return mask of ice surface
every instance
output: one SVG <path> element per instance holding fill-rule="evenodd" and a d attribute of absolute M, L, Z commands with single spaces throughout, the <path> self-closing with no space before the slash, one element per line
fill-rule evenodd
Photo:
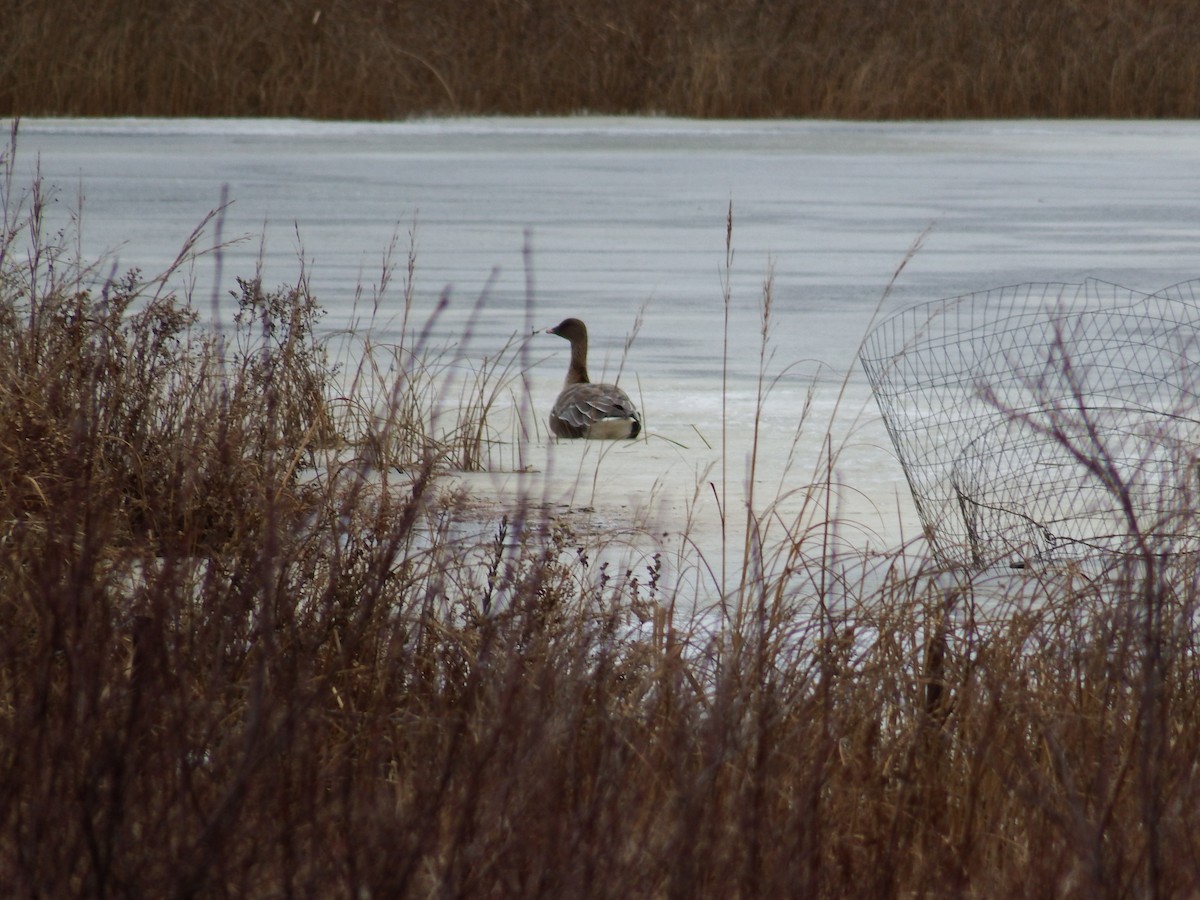
<path fill-rule="evenodd" d="M 17 169 L 59 186 L 54 213 L 65 223 L 82 208 L 84 257 L 111 252 L 115 268 L 160 271 L 225 190 L 233 202 L 221 220 L 221 236 L 253 235 L 223 253 L 220 286 L 210 261 L 194 271 L 196 295 L 228 313 L 234 275 L 251 276 L 260 263 L 267 285 L 295 281 L 301 251 L 330 329 L 365 328 L 371 287 L 379 282 L 384 249 L 399 231 L 401 271 L 410 228 L 417 248 L 417 321 L 425 319 L 444 290 L 452 302 L 434 330 L 434 341 L 461 344 L 477 300 L 484 300 L 463 355 L 475 360 L 496 352 L 507 340 L 577 314 L 590 325 L 593 377 L 616 378 L 643 408 L 650 439 L 618 446 L 534 443 L 511 458 L 532 472 L 501 472 L 464 479 L 477 492 L 533 494 L 551 506 L 572 506 L 608 525 L 652 519 L 672 534 L 688 522 L 696 542 L 718 570 L 724 514 L 726 558 L 736 565 L 749 490 L 747 461 L 753 437 L 764 281 L 772 278 L 768 378 L 778 379 L 762 409 L 753 502 L 757 511 L 786 494 L 771 533 L 813 502 L 806 485 L 826 478 L 817 461 L 826 433 L 839 448 L 833 504 L 848 543 L 886 548 L 918 536 L 919 524 L 854 354 L 874 319 L 914 303 L 1017 282 L 1102 279 L 1149 291 L 1197 276 L 1200 122 L 1041 121 L 925 123 L 743 122 L 579 117 L 550 119 L 435 119 L 388 123 L 324 123 L 288 120 L 23 119 Z M 529 337 L 534 404 L 549 408 L 566 368 L 564 343 Z M 398 278 L 373 319 L 379 341 L 394 333 L 401 297 Z M 925 229 L 928 237 L 880 303 L 891 276 Z M 732 265 L 726 269 L 726 212 L 733 206 Z M 642 310 L 645 323 L 626 356 L 624 342 Z M 796 438 L 802 408 L 813 384 L 813 412 Z"/>

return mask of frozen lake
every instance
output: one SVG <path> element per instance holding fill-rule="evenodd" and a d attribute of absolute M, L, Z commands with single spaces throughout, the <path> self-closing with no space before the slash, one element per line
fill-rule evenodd
<path fill-rule="evenodd" d="M 221 294 L 253 274 L 261 252 L 266 285 L 295 282 L 301 249 L 328 328 L 367 327 L 355 291 L 378 283 L 384 250 L 399 230 L 398 276 L 415 222 L 417 322 L 446 290 L 452 303 L 436 329 L 437 342 L 460 343 L 470 311 L 483 299 L 464 357 L 492 356 L 510 339 L 576 314 L 590 325 L 592 378 L 617 376 L 644 411 L 650 439 L 621 445 L 547 444 L 543 433 L 497 461 L 496 472 L 463 479 L 481 496 L 525 494 L 616 531 L 633 522 L 654 522 L 680 571 L 697 548 L 716 574 L 722 557 L 736 570 L 747 499 L 757 511 L 784 495 L 767 541 L 795 514 L 812 515 L 804 501 L 826 433 L 839 450 L 830 504 L 848 546 L 886 548 L 916 538 L 921 528 L 854 354 L 874 318 L 918 302 L 1024 281 L 1080 281 L 1090 276 L 1149 291 L 1197 276 L 1200 122 L 958 122 L 954 123 L 714 122 L 667 119 L 582 117 L 557 119 L 450 119 L 377 124 L 255 120 L 21 120 L 17 172 L 31 179 L 35 164 L 58 191 L 55 209 L 64 222 L 81 206 L 83 257 L 111 253 L 120 269 L 163 270 L 200 219 L 229 193 L 222 235 L 255 235 L 223 253 Z M 542 334 L 529 341 L 531 399 L 542 422 L 566 369 L 566 343 Z M 747 462 L 755 415 L 763 284 L 773 277 L 768 379 L 780 376 L 762 408 L 758 461 L 751 500 Z M 376 341 L 393 337 L 402 295 L 398 278 L 372 325 Z M 884 289 L 916 238 L 929 231 L 880 310 Z M 213 296 L 212 262 L 195 272 L 198 297 Z M 726 270 L 726 212 L 733 205 L 732 265 Z M 811 417 L 796 435 L 806 394 L 815 383 Z M 641 314 L 645 320 L 626 356 L 625 341 Z M 720 547 L 723 514 L 729 547 Z"/>

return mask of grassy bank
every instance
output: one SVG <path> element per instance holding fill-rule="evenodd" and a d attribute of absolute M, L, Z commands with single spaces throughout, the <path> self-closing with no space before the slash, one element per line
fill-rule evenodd
<path fill-rule="evenodd" d="M 16 896 L 890 896 L 1176 896 L 1200 888 L 1197 577 L 1185 560 L 1147 570 L 1135 560 L 1107 581 L 1032 572 L 985 607 L 897 551 L 868 583 L 835 578 L 828 556 L 833 520 L 794 530 L 769 554 L 748 543 L 720 614 L 686 614 L 660 586 L 655 563 L 625 573 L 587 564 L 589 540 L 519 498 L 486 514 L 487 538 L 464 544 L 460 524 L 480 518 L 438 487 L 448 467 L 486 465 L 487 403 L 458 403 L 413 321 L 395 347 L 379 347 L 361 334 L 362 369 L 338 373 L 314 326 L 321 312 L 303 277 L 276 288 L 247 275 L 231 285 L 237 321 L 213 332 L 169 276 L 115 273 L 79 258 L 43 215 L 50 189 L 13 183 L 11 143 L 0 171 L 0 881 Z M 494 397 L 513 368 L 481 369 L 482 388 L 465 396 Z M 768 518 L 774 498 L 764 497 L 745 516 Z M 182 259 L 209 245 L 202 231 Z"/>
<path fill-rule="evenodd" d="M 1187 1 L 1087 0 L 1063 5 L 1027 0 L 998 5 L 966 0 L 864 3 L 847 0 L 815 5 L 767 0 L 635 0 L 625 3 L 559 0 L 371 4 L 362 0 L 247 5 L 233 0 L 185 0 L 168 4 L 100 0 L 83 10 L 62 0 L 34 3 L 4 0 L 0 5 L 0 115 L 282 116 L 383 119 L 429 114 L 661 113 L 682 116 L 888 118 L 993 117 L 1194 117 L 1200 110 L 1200 65 L 1193 50 L 1200 38 L 1200 10 Z"/>

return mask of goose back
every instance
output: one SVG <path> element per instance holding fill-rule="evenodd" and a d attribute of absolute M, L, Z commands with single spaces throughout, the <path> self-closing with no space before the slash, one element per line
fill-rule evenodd
<path fill-rule="evenodd" d="M 565 438 L 620 439 L 637 437 L 641 430 L 641 419 L 629 397 L 618 387 L 606 384 L 578 383 L 565 386 L 554 405 L 550 417 L 550 427 L 555 436 Z"/>

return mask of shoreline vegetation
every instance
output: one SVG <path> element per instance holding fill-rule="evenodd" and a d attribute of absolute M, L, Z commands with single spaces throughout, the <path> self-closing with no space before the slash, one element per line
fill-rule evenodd
<path fill-rule="evenodd" d="M 0 166 L 0 881 L 15 896 L 591 896 L 595 897 L 1184 896 L 1200 891 L 1200 661 L 1195 632 L 1199 585 L 1193 560 L 1130 560 L 1102 580 L 1071 571 L 1022 572 L 1017 591 L 986 604 L 902 550 L 875 560 L 879 580 L 837 579 L 847 560 L 830 558 L 841 523 L 822 517 L 822 479 L 808 485 L 813 515 L 790 524 L 775 518 L 775 499 L 755 496 L 744 510 L 747 537 L 716 608 L 689 613 L 661 583 L 658 557 L 625 572 L 588 561 L 593 539 L 521 500 L 489 512 L 487 539 L 464 544 L 459 522 L 482 515 L 438 488 L 441 472 L 489 465 L 490 417 L 508 395 L 521 415 L 521 349 L 481 370 L 471 389 L 449 388 L 414 316 L 394 346 L 378 346 L 363 332 L 359 370 L 340 373 L 314 327 L 321 310 L 303 275 L 276 289 L 245 272 L 233 293 L 239 315 L 226 330 L 207 330 L 173 274 L 107 273 L 104 261 L 82 261 L 45 215 L 52 187 L 14 183 L 15 125 Z M 177 268 L 212 249 L 217 209 L 182 250 Z M 396 288 L 409 296 L 420 269 L 411 253 Z M 787 531 L 772 548 L 751 539 L 769 528 Z"/>
<path fill-rule="evenodd" d="M 427 115 L 651 114 L 726 118 L 801 117 L 864 119 L 1013 118 L 1191 118 L 1200 113 L 1200 10 L 1188 0 L 1089 0 L 1050 4 L 1033 0 L 996 4 L 965 0 L 835 2 L 809 6 L 780 0 L 639 0 L 618 3 L 589 0 L 454 0 L 381 4 L 358 1 L 247 4 L 233 0 L 182 0 L 166 4 L 105 0 L 83 7 L 58 0 L 0 2 L 0 116 L 292 117 L 322 119 L 399 119 Z"/>

